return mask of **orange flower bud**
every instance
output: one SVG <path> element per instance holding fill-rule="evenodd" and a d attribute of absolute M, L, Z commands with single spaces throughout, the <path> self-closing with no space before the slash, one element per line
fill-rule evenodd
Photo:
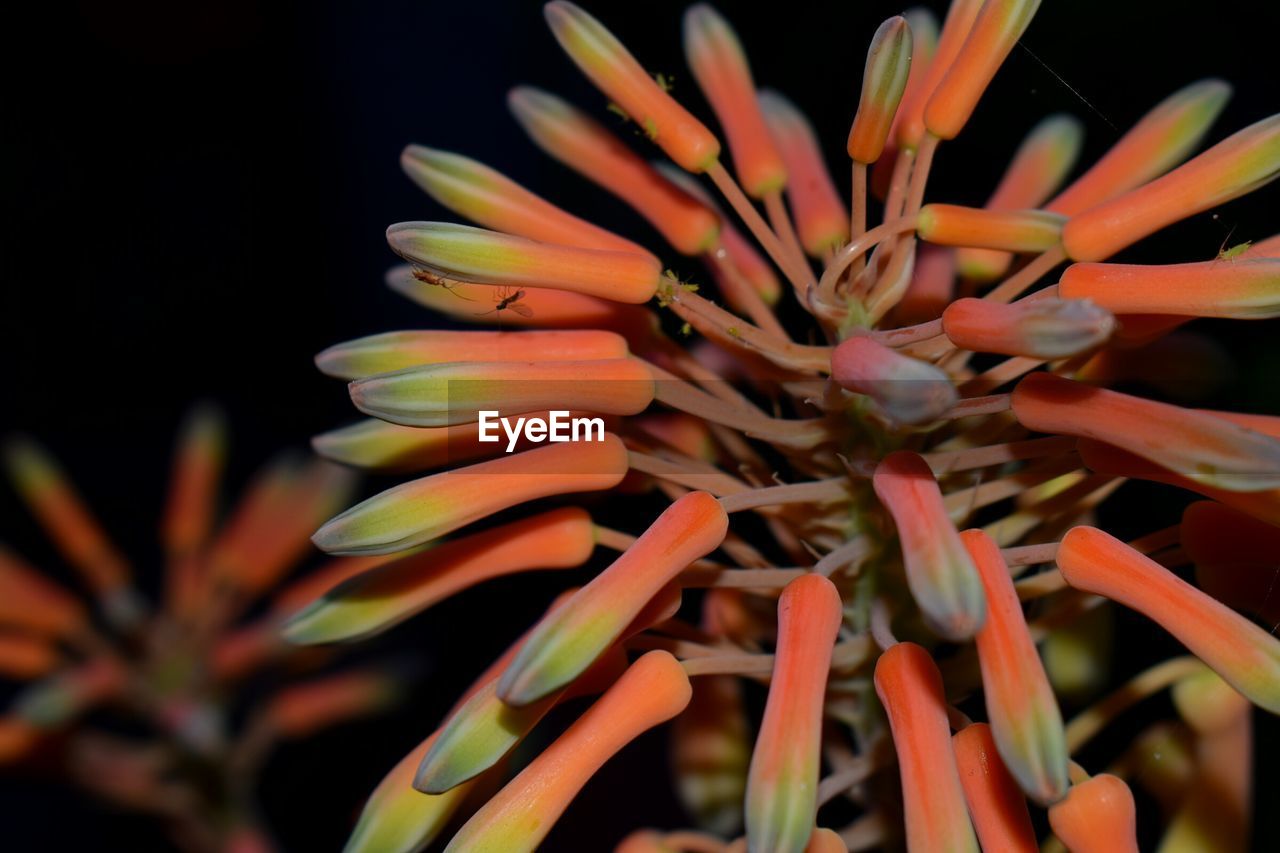
<path fill-rule="evenodd" d="M 897 16 L 884 21 L 874 34 L 869 48 L 862 81 L 862 89 L 857 112 L 847 140 L 847 153 L 855 162 L 867 164 L 876 162 L 881 156 L 907 85 L 913 62 L 913 47 L 912 32 L 905 18 Z"/>
<path fill-rule="evenodd" d="M 968 350 L 1051 360 L 1079 354 L 1103 344 L 1116 328 L 1116 320 L 1109 311 L 1085 299 L 1034 299 L 1005 304 L 965 297 L 950 304 L 942 315 L 944 333 L 957 346 Z"/>
<path fill-rule="evenodd" d="M 1046 373 L 1034 373 L 1021 380 L 1012 395 L 1012 409 L 1019 422 L 1030 430 L 1097 439 L 1130 451 L 1190 479 L 1217 488 L 1243 492 L 1262 491 L 1280 487 L 1280 441 L 1214 416 L 1082 384 Z"/>
<path fill-rule="evenodd" d="M 757 198 L 780 191 L 787 181 L 787 169 L 764 123 L 747 59 L 739 39 L 726 19 L 708 4 L 698 3 L 685 11 L 683 31 L 685 56 L 691 70 L 725 132 L 739 180 L 747 194 Z"/>
<path fill-rule="evenodd" d="M 611 132 L 562 99 L 533 87 L 521 86 L 508 94 L 508 105 L 517 120 L 537 145 L 548 154 L 607 190 L 635 209 L 675 248 L 683 254 L 698 255 L 715 245 L 720 220 L 705 204 L 664 177 L 660 172 L 616 138 Z"/>
<path fill-rule="evenodd" d="M 1031 210 L 1011 211 L 974 208 L 945 204 L 927 204 L 920 210 L 917 222 L 917 233 L 920 238 L 934 244 L 951 246 L 996 249 L 1014 252 L 1043 252 L 1058 245 L 1066 219 L 1059 215 L 1043 211 Z"/>
<path fill-rule="evenodd" d="M 1024 795 L 1001 759 L 988 724 L 977 723 L 970 725 L 953 735 L 952 740 L 959 776 L 971 818 L 979 840 L 984 849 L 1012 853 L 1035 853 L 1038 847 Z"/>
<path fill-rule="evenodd" d="M 996 72 L 1027 28 L 1039 7 L 1041 0 L 985 0 L 962 46 L 927 101 L 924 112 L 924 123 L 929 132 L 940 139 L 953 139 L 960 133 Z"/>
<path fill-rule="evenodd" d="M 823 707 L 832 651 L 843 616 L 841 598 L 833 583 L 819 574 L 806 574 L 786 585 L 778 602 L 778 639 L 768 698 L 751 761 L 746 798 L 747 845 L 752 853 L 803 853 L 812 834 L 816 817 Z"/>
<path fill-rule="evenodd" d="M 1113 199 L 1099 204 L 1073 217 L 1063 230 L 1062 241 L 1069 257 L 1077 261 L 1100 261 L 1170 224 L 1253 191 L 1280 175 L 1280 118 L 1278 114 L 1244 129 L 1165 175 Z"/>
<path fill-rule="evenodd" d="M 874 678 L 877 693 L 887 713 L 898 758 L 905 814 L 907 848 L 919 851 L 979 851 L 967 811 L 951 740 L 941 674 L 924 648 L 912 643 L 898 643 L 885 651 L 876 664 Z"/>
<path fill-rule="evenodd" d="M 1066 798 L 1049 808 L 1049 821 L 1054 833 L 1072 853 L 1087 853 L 1091 851 L 1106 851 L 1110 853 L 1139 853 L 1136 837 L 1136 807 L 1131 790 L 1120 778 L 1109 774 L 1100 774 L 1071 787 Z"/>
<path fill-rule="evenodd" d="M 563 0 L 555 0 L 544 7 L 544 14 L 558 42 L 582 72 L 679 165 L 691 172 L 703 172 L 719 158 L 720 145 L 713 134 L 659 86 L 618 40 L 597 20 L 574 4 Z"/>
<path fill-rule="evenodd" d="M 1102 595 L 1146 615 L 1170 632 L 1227 682 L 1259 706 L 1280 714 L 1280 640 L 1110 535 L 1091 527 L 1076 527 L 1064 537 L 1057 555 L 1058 565 L 1068 583 L 1078 589 Z"/>

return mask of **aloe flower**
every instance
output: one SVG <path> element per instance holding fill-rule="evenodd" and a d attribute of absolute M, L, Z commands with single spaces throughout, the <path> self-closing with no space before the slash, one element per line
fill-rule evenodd
<path fill-rule="evenodd" d="M 49 453 L 28 438 L 12 439 L 5 456 L 15 486 L 92 598 L 92 604 L 7 548 L 0 547 L 0 678 L 17 687 L 0 719 L 0 762 L 6 772 L 47 774 L 52 767 L 69 782 L 112 807 L 155 818 L 178 849 L 194 851 L 275 850 L 252 795 L 262 767 L 277 746 L 383 711 L 404 695 L 399 674 L 375 663 L 318 671 L 319 660 L 282 642 L 279 632 L 289 613 L 354 572 L 369 569 L 381 558 L 334 559 L 286 582 L 288 574 L 313 552 L 308 539 L 315 526 L 351 498 L 354 476 L 336 465 L 286 453 L 262 469 L 224 519 L 218 507 L 226 456 L 226 427 L 218 410 L 203 405 L 188 416 L 175 449 L 170 485 L 159 526 L 163 587 L 147 597 L 124 557 Z"/>
<path fill-rule="evenodd" d="M 1195 320 L 1267 320 L 1277 315 L 1276 239 L 1136 263 L 1115 254 L 1172 224 L 1264 187 L 1280 170 L 1275 117 L 1200 149 L 1231 92 L 1221 80 L 1193 82 L 1144 113 L 1095 163 L 1081 163 L 1081 117 L 1027 115 L 1028 103 L 988 103 L 1025 117 L 1025 139 L 988 140 L 971 117 L 1015 45 L 1035 28 L 1036 1 L 953 0 L 942 23 L 920 8 L 849 36 L 867 47 L 862 78 L 838 82 L 847 137 L 824 141 L 791 94 L 768 89 L 771 56 L 748 50 L 772 35 L 737 30 L 723 10 L 698 2 L 683 17 L 684 74 L 657 73 L 594 13 L 560 0 L 544 7 L 553 38 L 602 96 L 575 103 L 512 78 L 506 105 L 536 147 L 655 228 L 654 245 L 613 233 L 464 154 L 411 144 L 400 159 L 406 174 L 456 220 L 392 224 L 390 288 L 446 320 L 447 332 L 420 323 L 328 347 L 316 360 L 367 418 L 315 437 L 314 448 L 330 460 L 403 478 L 320 526 L 314 542 L 353 561 L 311 602 L 282 603 L 275 624 L 299 645 L 355 640 L 416 616 L 457 591 L 503 597 L 509 575 L 534 571 L 563 591 L 563 568 L 587 572 L 471 689 L 371 796 L 348 850 L 412 851 L 437 839 L 452 849 L 528 849 L 544 840 L 594 772 L 642 731 L 669 719 L 673 786 L 691 827 L 639 827 L 619 808 L 602 846 L 625 851 L 937 850 L 1131 849 L 1138 830 L 1185 850 L 1191 839 L 1246 839 L 1250 795 L 1244 757 L 1254 750 L 1245 707 L 1277 711 L 1277 641 L 1252 619 L 1273 617 L 1261 584 L 1280 524 L 1280 418 L 1191 408 L 1194 391 L 1221 387 L 1229 366 Z M 1096 528 L 1128 478 L 1207 498 L 1164 527 L 1123 542 Z M 1011 153 L 985 203 L 940 196 L 928 179 L 936 168 L 963 169 L 949 140 L 976 132 L 970 151 Z M 519 428 L 506 444 L 484 440 L 485 412 L 535 422 L 561 411 L 601 422 L 601 434 L 560 443 Z M 1116 605 L 1153 620 L 1189 652 L 1127 673 L 1112 647 L 1135 642 Z M 1132 705 L 1169 690 L 1178 713 L 1128 744 L 1102 734 Z M 248 631 L 222 652 L 228 671 L 257 659 L 270 644 Z M 1176 743 L 1179 770 L 1155 773 L 1146 752 Z M 1193 779 L 1221 789 L 1221 810 L 1194 802 Z M 479 604 L 458 642 L 496 629 Z M 13 649 L 13 666 L 39 666 L 41 649 Z M 74 631 L 77 615 L 60 610 L 56 631 Z M 823 160 L 842 141 L 848 164 Z M 1160 790 L 1135 801 L 1127 783 Z"/>

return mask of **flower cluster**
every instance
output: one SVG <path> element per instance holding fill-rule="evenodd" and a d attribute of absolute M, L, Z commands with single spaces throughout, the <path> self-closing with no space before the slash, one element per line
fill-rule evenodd
<path fill-rule="evenodd" d="M 354 482 L 349 470 L 299 455 L 284 455 L 263 468 L 219 528 L 218 488 L 227 448 L 222 415 L 208 407 L 194 411 L 182 429 L 160 531 L 165 566 L 163 596 L 153 605 L 137 591 L 133 569 L 48 453 L 27 438 L 10 440 L 4 458 L 16 488 L 93 601 L 94 606 L 10 550 L 0 546 L 0 677 L 17 683 L 16 695 L 0 720 L 0 764 L 34 772 L 50 769 L 111 805 L 156 817 L 182 850 L 268 853 L 274 846 L 254 804 L 254 783 L 273 746 L 388 707 L 401 692 L 393 669 L 370 665 L 327 671 L 332 655 L 293 648 L 279 636 L 282 622 L 315 597 L 346 578 L 374 567 L 380 558 L 337 558 L 282 586 L 287 574 L 314 551 L 308 540 L 315 526 L 351 498 Z"/>
<path fill-rule="evenodd" d="M 416 552 L 343 583 L 291 619 L 285 635 L 299 645 L 351 640 L 379 632 L 460 590 L 512 572 L 582 566 L 600 549 L 617 557 L 581 588 L 564 591 L 371 795 L 347 850 L 417 851 L 455 826 L 448 851 L 535 849 L 595 771 L 631 739 L 669 720 L 676 788 L 696 828 L 635 830 L 618 851 L 837 851 L 906 844 L 911 850 L 1038 850 L 1037 823 L 1070 851 L 1137 850 L 1134 784 L 1149 790 L 1164 812 L 1146 816 L 1168 850 L 1243 850 L 1250 826 L 1251 707 L 1280 713 L 1280 641 L 1253 620 L 1277 617 L 1269 597 L 1280 524 L 1280 418 L 1185 408 L 1101 387 L 1121 379 L 1158 388 L 1161 372 L 1200 361 L 1204 340 L 1179 327 L 1197 318 L 1259 319 L 1280 314 L 1280 238 L 1245 244 L 1167 266 L 1109 263 L 1111 257 L 1165 227 L 1255 190 L 1280 175 L 1280 116 L 1264 119 L 1195 154 L 1231 93 L 1221 80 L 1198 81 L 1157 104 L 1090 168 L 1077 171 L 1083 125 L 1066 114 L 1035 123 L 983 208 L 928 199 L 927 183 L 939 146 L 956 137 L 1038 8 L 1036 0 L 954 0 L 941 26 L 925 9 L 889 19 L 873 35 L 849 136 L 850 202 L 835 187 L 808 119 L 781 93 L 758 91 L 738 35 L 718 11 L 699 3 L 684 15 L 684 54 L 728 145 L 677 101 L 598 19 L 562 0 L 544 7 L 553 36 L 626 124 L 623 135 L 555 95 L 522 85 L 507 105 L 537 147 L 632 207 L 668 242 L 661 253 L 705 262 L 706 285 L 675 277 L 655 252 L 567 212 L 468 156 L 413 145 L 403 152 L 404 171 L 437 202 L 475 224 L 404 222 L 389 228 L 392 289 L 458 322 L 498 324 L 495 330 L 391 332 L 336 345 L 317 357 L 371 419 L 316 437 L 320 454 L 352 466 L 416 475 L 329 520 L 314 541 L 336 555 Z M 1188 648 L 1092 704 L 1106 659 L 1107 614 L 1117 606 L 1145 615 Z M 1095 508 L 1130 477 L 1201 494 L 1178 523 L 1126 542 L 1096 528 Z M 521 447 L 514 454 L 477 439 L 478 411 L 539 415 L 556 406 L 607 418 L 604 441 Z M 1072 757 L 1133 704 L 1169 689 L 1179 718 L 1158 723 L 1110 766 L 1085 768 Z M 598 695 L 575 722 L 511 776 L 512 752 L 559 703 Z M 668 506 L 639 534 L 603 526 L 587 509 L 642 493 L 664 497 Z M 626 138 L 652 143 L 675 165 L 650 163 Z M 751 690 L 764 692 L 763 715 L 749 714 Z"/>

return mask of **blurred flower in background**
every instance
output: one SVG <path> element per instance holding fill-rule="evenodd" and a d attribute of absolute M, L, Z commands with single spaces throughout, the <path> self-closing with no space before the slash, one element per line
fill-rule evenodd
<path fill-rule="evenodd" d="M 8 773 L 41 772 L 59 775 L 115 807 L 154 816 L 185 851 L 269 851 L 275 847 L 253 801 L 260 768 L 277 743 L 380 711 L 394 702 L 400 689 L 394 668 L 374 665 L 333 669 L 331 653 L 290 647 L 279 638 L 279 624 L 317 594 L 378 562 L 377 558 L 337 558 L 289 578 L 314 552 L 308 540 L 314 526 L 351 498 L 355 482 L 348 470 L 298 454 L 283 454 L 260 471 L 224 520 L 218 492 L 226 454 L 225 424 L 219 411 L 204 405 L 191 413 L 180 433 L 160 532 L 164 558 L 163 587 L 151 601 L 136 585 L 134 568 L 82 501 L 54 459 L 30 438 L 13 438 L 4 446 L 4 459 L 14 486 L 83 589 L 76 592 L 6 548 L 0 547 L 0 675 L 18 689 L 0 720 L 0 761 Z"/>

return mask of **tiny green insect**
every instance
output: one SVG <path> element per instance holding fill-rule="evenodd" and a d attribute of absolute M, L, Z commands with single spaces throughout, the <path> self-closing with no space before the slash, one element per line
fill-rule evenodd
<path fill-rule="evenodd" d="M 1242 255 L 1249 250 L 1252 245 L 1252 241 L 1247 241 L 1221 250 L 1218 255 L 1218 259 L 1223 260 L 1232 260 Z"/>

